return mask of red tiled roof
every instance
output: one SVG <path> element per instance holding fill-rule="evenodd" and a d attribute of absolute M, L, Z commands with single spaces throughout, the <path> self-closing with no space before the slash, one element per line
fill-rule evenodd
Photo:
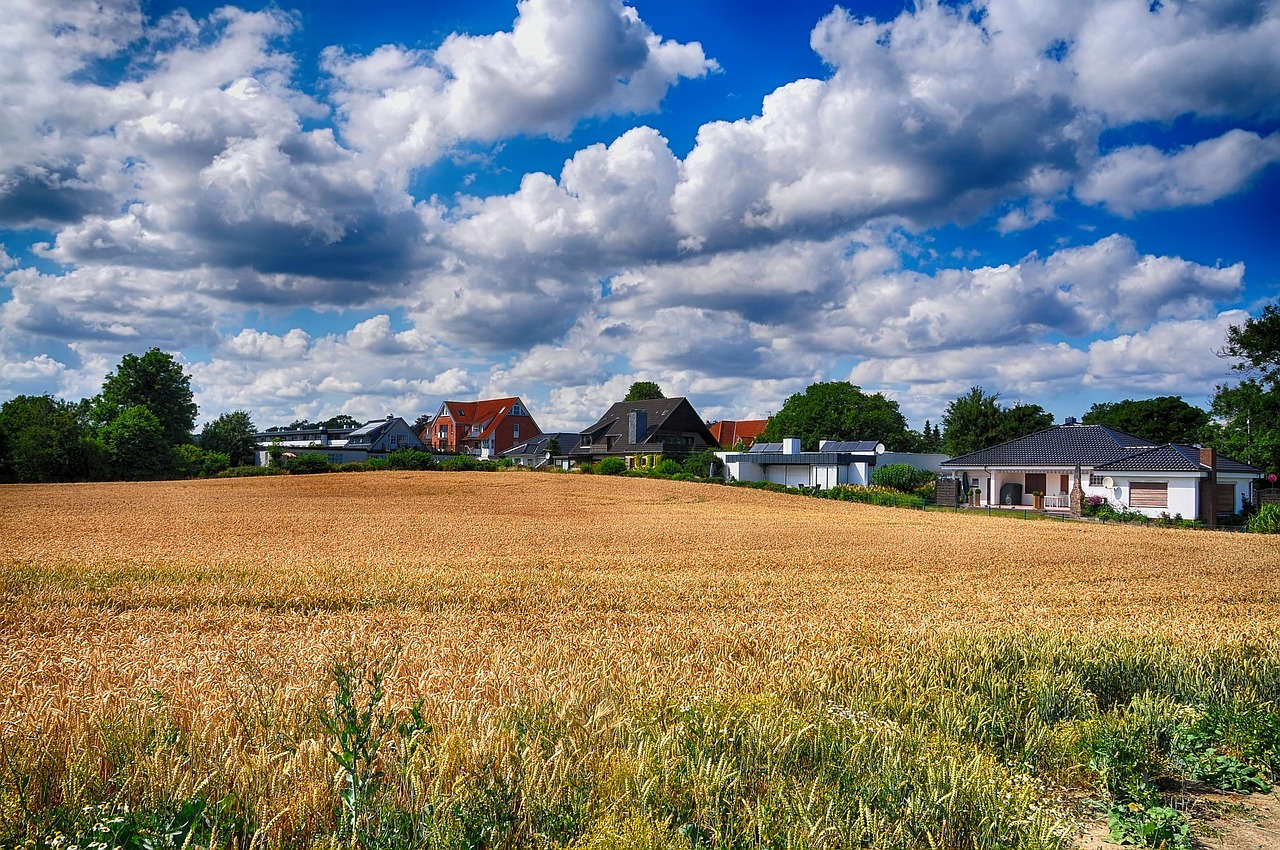
<path fill-rule="evenodd" d="M 768 425 L 768 419 L 758 419 L 756 420 L 723 420 L 709 426 L 709 430 L 722 447 L 731 447 L 741 440 L 749 446 Z"/>

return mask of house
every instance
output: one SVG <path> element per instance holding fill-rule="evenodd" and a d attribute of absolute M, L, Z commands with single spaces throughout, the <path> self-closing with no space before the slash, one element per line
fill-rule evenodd
<path fill-rule="evenodd" d="M 322 454 L 332 464 L 364 461 L 384 457 L 390 452 L 406 448 L 423 449 L 424 445 L 405 420 L 394 416 L 371 421 L 356 429 L 310 429 L 299 431 L 262 432 L 258 436 L 257 465 L 268 465 L 272 446 L 277 444 L 289 455 L 295 456 L 310 453 Z"/>
<path fill-rule="evenodd" d="M 755 440 L 768 424 L 769 419 L 756 419 L 752 420 L 721 420 L 708 426 L 712 435 L 721 447 L 736 447 L 741 443 L 744 447 L 749 449 Z"/>
<path fill-rule="evenodd" d="M 1078 475 L 1083 498 L 1102 496 L 1118 508 L 1155 517 L 1168 513 L 1215 524 L 1218 514 L 1239 512 L 1261 470 L 1217 454 L 1214 449 L 1174 444 L 1156 445 L 1148 440 L 1101 425 L 1083 425 L 1070 418 L 1064 423 L 1015 440 L 944 461 L 942 466 L 953 478 L 962 480 L 972 500 L 988 504 L 1033 505 L 1036 493 L 1043 494 L 1046 509 L 1073 509 L 1071 496 Z"/>
<path fill-rule="evenodd" d="M 541 468 L 555 462 L 557 458 L 562 458 L 578 445 L 580 434 L 570 432 L 554 432 L 542 434 L 500 453 L 502 458 L 510 459 L 517 465 L 533 468 Z M 552 440 L 556 441 L 558 448 L 553 457 L 549 449 Z"/>
<path fill-rule="evenodd" d="M 626 460 L 629 469 L 654 466 L 664 457 L 680 457 L 719 446 L 700 416 L 685 398 L 617 402 L 595 423 L 580 433 L 578 445 L 568 453 L 569 465 L 574 467 L 597 462 L 607 457 L 617 457 Z"/>
<path fill-rule="evenodd" d="M 542 433 L 536 422 L 518 396 L 469 402 L 444 401 L 422 438 L 437 452 L 468 453 L 482 457 L 494 457 Z"/>
<path fill-rule="evenodd" d="M 754 443 L 748 452 L 728 452 L 718 453 L 724 462 L 726 480 L 766 481 L 789 486 L 828 489 L 838 485 L 868 485 L 879 458 L 885 451 L 885 446 L 877 441 L 823 441 L 817 452 L 802 452 L 800 438 L 787 438 L 779 443 Z"/>

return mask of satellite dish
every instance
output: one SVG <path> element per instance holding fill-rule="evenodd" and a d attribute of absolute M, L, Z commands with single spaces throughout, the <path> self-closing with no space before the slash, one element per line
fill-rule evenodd
<path fill-rule="evenodd" d="M 886 449 L 885 445 L 882 443 L 877 443 L 875 447 L 874 452 L 877 456 L 885 453 Z"/>
<path fill-rule="evenodd" d="M 1104 477 L 1102 483 L 1105 488 L 1115 488 L 1115 483 L 1113 478 L 1109 476 Z"/>

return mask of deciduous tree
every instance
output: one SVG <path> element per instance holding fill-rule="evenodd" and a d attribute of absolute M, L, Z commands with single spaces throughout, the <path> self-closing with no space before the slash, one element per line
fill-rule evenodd
<path fill-rule="evenodd" d="M 139 405 L 147 407 L 161 424 L 163 439 L 166 447 L 189 442 L 198 410 L 190 386 L 190 378 L 172 356 L 155 347 L 140 357 L 132 354 L 125 355 L 114 373 L 108 374 L 94 408 L 96 421 L 105 426 L 125 411 Z"/>
<path fill-rule="evenodd" d="M 1173 443 L 1196 444 L 1203 441 L 1210 418 L 1207 412 L 1188 403 L 1178 396 L 1164 396 L 1151 399 L 1096 403 L 1082 416 L 1083 423 L 1103 425 L 1150 440 L 1157 444 Z"/>
<path fill-rule="evenodd" d="M 226 454 L 232 466 L 250 465 L 254 462 L 256 448 L 255 429 L 248 411 L 239 410 L 224 414 L 204 426 L 200 436 L 200 447 L 207 451 Z"/>
<path fill-rule="evenodd" d="M 76 405 L 46 395 L 36 396 L 22 395 L 6 401 L 0 408 L 0 480 L 36 483 L 80 480 L 91 476 L 90 448 L 87 444 L 87 434 Z"/>
<path fill-rule="evenodd" d="M 791 395 L 757 438 L 757 442 L 776 442 L 786 437 L 800 437 L 803 451 L 816 451 L 821 440 L 879 440 L 891 451 L 908 450 L 916 443 L 897 404 L 879 393 L 867 394 L 850 382 L 826 382 L 810 385 L 804 392 Z"/>
<path fill-rule="evenodd" d="M 655 382 L 649 381 L 640 381 L 632 384 L 623 400 L 627 402 L 661 399 L 665 398 L 661 389 Z"/>

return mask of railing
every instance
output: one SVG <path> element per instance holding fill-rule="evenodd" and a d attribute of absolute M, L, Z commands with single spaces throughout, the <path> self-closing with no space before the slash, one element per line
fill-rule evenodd
<path fill-rule="evenodd" d="M 1044 496 L 1044 504 L 1046 508 L 1070 508 L 1070 494 L 1054 494 Z"/>

